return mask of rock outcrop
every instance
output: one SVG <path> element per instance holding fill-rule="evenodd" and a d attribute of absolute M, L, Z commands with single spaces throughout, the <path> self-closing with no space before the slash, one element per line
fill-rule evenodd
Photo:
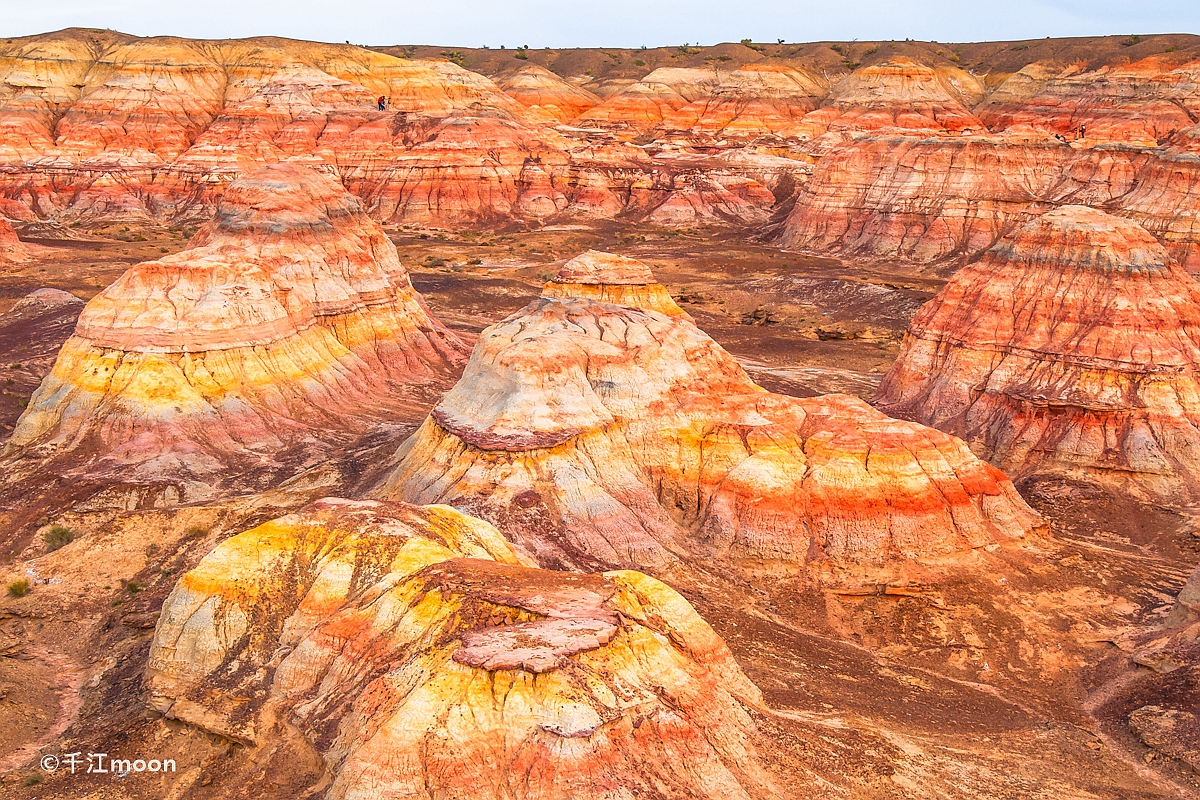
<path fill-rule="evenodd" d="M 719 74 L 714 70 L 664 67 L 653 71 L 636 83 L 605 99 L 603 103 L 589 110 L 580 117 L 580 124 L 619 130 L 648 131 L 665 126 L 674 127 L 675 114 L 689 104 L 706 98 L 719 83 Z"/>
<path fill-rule="evenodd" d="M 1200 61 L 1173 68 L 1161 57 L 1152 57 L 1126 65 L 1105 67 L 1093 72 L 1066 70 L 1048 79 L 1030 96 L 1005 98 L 1007 102 L 992 102 L 981 117 L 991 130 L 1034 130 L 1076 138 L 1082 127 L 1085 140 L 1096 142 L 1116 141 L 1153 146 L 1164 142 L 1178 131 L 1194 124 L 1196 112 L 1200 110 Z M 1026 73 L 1029 78 L 1040 76 L 1036 69 Z"/>
<path fill-rule="evenodd" d="M 482 333 L 463 377 L 397 454 L 398 465 L 378 491 L 380 497 L 454 504 L 495 522 L 546 564 L 664 567 L 697 555 L 754 570 L 797 570 L 809 563 L 880 565 L 1021 538 L 1039 523 L 1002 473 L 973 456 L 962 442 L 929 428 L 888 418 L 853 397 L 837 395 L 803 399 L 774 395 L 755 385 L 733 358 L 681 313 L 641 263 L 589 252 L 567 263 L 539 300 Z"/>
<path fill-rule="evenodd" d="M 689 129 L 706 136 L 732 139 L 768 136 L 788 137 L 797 135 L 804 130 L 803 119 L 808 112 L 813 111 L 827 89 L 817 77 L 789 67 L 761 64 L 745 65 L 726 75 L 707 97 L 692 102 L 678 110 L 670 120 L 674 127 Z"/>
<path fill-rule="evenodd" d="M 535 65 L 528 65 L 497 79 L 497 84 L 505 93 L 530 110 L 544 115 L 553 122 L 571 122 L 588 110 L 600 104 L 601 98 L 584 89 L 574 86 L 548 70 Z"/>
<path fill-rule="evenodd" d="M 183 576 L 164 605 L 151 649 L 147 680 L 155 710 L 253 747 L 279 739 L 272 725 L 288 722 L 321 753 L 330 782 L 326 798 L 406 798 L 617 797 L 766 797 L 772 787 L 755 754 L 749 708 L 761 708 L 761 697 L 720 639 L 683 598 L 662 583 L 638 573 L 572 574 L 532 568 L 491 526 L 446 507 L 327 499 L 227 540 Z"/>
<path fill-rule="evenodd" d="M 17 264 L 25 262 L 28 258 L 28 250 L 20 241 L 16 233 L 7 221 L 0 217 L 0 265 Z"/>
<path fill-rule="evenodd" d="M 430 317 L 399 263 L 395 249 L 381 229 L 364 214 L 361 203 L 330 178 L 302 167 L 274 164 L 233 183 L 212 219 L 181 253 L 137 265 L 87 304 L 71 337 L 22 416 L 5 451 L 5 457 L 60 458 L 66 466 L 137 480 L 182 478 L 204 482 L 231 481 L 244 470 L 276 466 L 286 450 L 301 461 L 320 453 L 323 437 L 351 434 L 413 402 L 413 386 L 446 377 L 466 355 L 461 341 Z"/>
<path fill-rule="evenodd" d="M 1199 250 L 1200 234 L 1188 209 L 1194 178 L 1167 164 L 1153 179 L 1152 163 L 1166 154 L 1121 146 L 1083 149 L 1043 136 L 1009 134 L 1001 136 L 857 136 L 825 155 L 799 193 L 778 238 L 785 248 L 835 253 L 849 257 L 899 259 L 919 264 L 960 264 L 982 252 L 1037 214 L 1063 205 L 1086 204 L 1135 217 L 1152 218 L 1157 208 L 1164 239 L 1182 257 Z"/>
<path fill-rule="evenodd" d="M 885 62 L 857 69 L 832 88 L 821 108 L 808 115 L 804 121 L 805 132 L 814 137 L 829 132 L 877 131 L 883 129 L 900 129 L 943 133 L 982 132 L 986 128 L 963 103 L 957 91 L 936 70 L 904 58 L 896 58 Z"/>
<path fill-rule="evenodd" d="M 1200 285 L 1187 275 L 1149 234 L 1134 223 L 1087 207 L 1067 206 L 1033 220 L 961 271 L 914 317 L 900 354 L 882 382 L 875 404 L 888 413 L 928 424 L 962 437 L 980 454 L 1014 477 L 1025 479 L 1050 474 L 1120 486 L 1174 504 L 1200 497 Z"/>

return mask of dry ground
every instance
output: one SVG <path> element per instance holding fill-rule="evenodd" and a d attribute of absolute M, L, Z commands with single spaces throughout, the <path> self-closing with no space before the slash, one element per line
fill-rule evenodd
<path fill-rule="evenodd" d="M 743 667 L 762 689 L 773 713 L 760 716 L 759 750 L 789 796 L 868 798 L 1182 798 L 1200 796 L 1200 778 L 1181 762 L 1150 753 L 1124 723 L 1129 710 L 1163 689 L 1163 675 L 1136 664 L 1113 641 L 1122 628 L 1159 622 L 1200 555 L 1189 519 L 1166 510 L 1123 503 L 1076 486 L 1038 483 L 1025 493 L 1051 524 L 1046 537 L 863 582 L 859 591 L 829 590 L 799 575 L 737 580 L 699 566 L 672 579 L 727 641 Z M 345 456 L 271 491 L 183 509 L 65 510 L 76 493 L 96 490 L 48 481 L 40 490 L 4 498 L 0 579 L 26 574 L 38 583 L 26 598 L 0 598 L 0 794 L 15 798 L 312 797 L 321 767 L 307 747 L 282 731 L 274 750 L 254 752 L 146 713 L 141 679 L 156 613 L 177 577 L 225 537 L 323 495 L 360 493 L 414 420 L 402 420 L 396 429 L 354 444 Z M 529 303 L 561 260 L 593 247 L 644 259 L 701 326 L 771 389 L 803 395 L 838 390 L 869 397 L 895 354 L 907 319 L 940 285 L 928 276 L 781 253 L 720 229 L 680 232 L 610 226 L 491 234 L 399 229 L 392 232 L 403 262 L 436 315 L 467 337 Z M 1 311 L 32 289 L 50 285 L 87 299 L 133 262 L 183 247 L 180 232 L 116 230 L 100 241 L 41 243 L 32 262 L 0 275 Z M 0 321 L 0 442 L 70 331 L 71 314 Z M 168 778 L 39 774 L 34 756 L 73 750 L 176 758 L 180 772 Z M 77 530 L 77 540 L 51 554 L 36 534 L 49 521 Z"/>

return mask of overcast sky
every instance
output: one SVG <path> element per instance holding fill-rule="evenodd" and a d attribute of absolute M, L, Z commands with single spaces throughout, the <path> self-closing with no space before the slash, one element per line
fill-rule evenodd
<path fill-rule="evenodd" d="M 695 43 L 707 45 L 749 37 L 757 41 L 801 41 L 908 38 L 957 42 L 1107 34 L 1200 33 L 1200 0 L 927 0 L 588 0 L 509 0 L 500 3 L 477 0 L 95 0 L 0 0 L 0 36 L 28 35 L 73 26 L 108 28 L 139 35 L 175 35 L 202 38 L 231 38 L 268 34 L 320 41 L 350 41 L 357 44 L 429 44 L 480 47 L 662 46 Z"/>

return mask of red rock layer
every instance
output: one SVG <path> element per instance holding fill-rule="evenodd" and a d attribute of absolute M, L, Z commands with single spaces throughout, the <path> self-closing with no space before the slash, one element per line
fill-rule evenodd
<path fill-rule="evenodd" d="M 21 263 L 28 259 L 28 251 L 20 241 L 16 233 L 8 222 L 0 217 L 0 265 Z"/>
<path fill-rule="evenodd" d="M 1038 521 L 1001 473 L 973 456 L 960 441 L 924 427 L 887 418 L 856 399 L 838 395 L 803 400 L 770 394 L 754 384 L 731 356 L 653 293 L 641 264 L 629 269 L 629 281 L 619 274 L 620 262 L 588 253 L 579 259 L 606 283 L 580 281 L 580 264 L 570 262 L 538 301 L 482 334 L 462 379 L 400 450 L 397 467 L 380 491 L 382 496 L 412 501 L 453 503 L 504 524 L 504 529 L 547 563 L 663 566 L 696 554 L 752 569 L 794 569 L 813 562 L 885 564 L 1023 537 Z"/>
<path fill-rule="evenodd" d="M 1158 56 L 1123 66 L 1106 67 L 1094 72 L 1077 72 L 1069 70 L 1044 82 L 1039 91 L 1027 97 L 1013 97 L 1007 102 L 991 102 L 981 119 L 993 130 L 1029 130 L 1060 134 L 1074 139 L 1082 125 L 1087 140 L 1095 142 L 1113 141 L 1149 145 L 1164 142 L 1178 131 L 1194 124 L 1200 105 L 1200 61 L 1173 69 Z"/>
<path fill-rule="evenodd" d="M 719 797 L 743 800 L 775 795 L 750 741 L 755 728 L 747 710 L 761 707 L 761 697 L 720 639 L 679 594 L 652 578 L 630 571 L 587 576 L 528 567 L 493 527 L 449 508 L 329 499 L 226 540 L 181 579 L 165 603 L 151 649 L 146 679 L 157 711 L 253 747 L 272 737 L 272 720 L 285 720 L 322 754 L 331 798 L 506 798 Z"/>
<path fill-rule="evenodd" d="M 638 82 L 607 98 L 603 103 L 588 111 L 580 117 L 580 124 L 609 128 L 628 128 L 638 130 L 650 130 L 671 124 L 676 113 L 692 102 L 705 99 L 720 81 L 716 71 L 685 68 L 660 68 L 647 75 Z"/>
<path fill-rule="evenodd" d="M 792 137 L 803 131 L 802 122 L 805 115 L 816 108 L 817 103 L 827 90 L 820 80 L 813 76 L 789 67 L 755 64 L 742 67 L 728 74 L 709 96 L 696 100 L 681 108 L 671 117 L 671 125 L 678 128 L 689 129 L 706 136 L 726 138 L 752 138 L 760 136 Z"/>
<path fill-rule="evenodd" d="M 1113 204 L 1113 211 L 1134 220 L 1157 237 L 1174 259 L 1191 272 L 1200 272 L 1200 126 L 1191 126 L 1177 133 L 1165 147 L 1143 152 L 1132 189 Z"/>
<path fill-rule="evenodd" d="M 929 424 L 964 438 L 976 452 L 1017 478 L 1057 475 L 1102 482 L 1177 504 L 1200 495 L 1200 285 L 1190 278 L 1148 233 L 1131 222 L 1089 208 L 1069 206 L 1041 215 L 959 272 L 914 319 L 897 360 L 884 378 L 875 403 L 888 413 Z"/>
<path fill-rule="evenodd" d="M 182 252 L 133 267 L 87 305 L 70 340 L 22 416 L 5 451 L 6 457 L 56 457 L 66 466 L 138 480 L 182 478 L 204 485 L 236 480 L 239 471 L 280 465 L 273 458 L 287 451 L 301 461 L 322 451 L 322 440 L 356 431 L 402 406 L 407 386 L 432 381 L 462 362 L 463 344 L 430 316 L 397 259 L 395 248 L 358 202 L 330 178 L 301 167 L 276 165 L 257 170 L 229 187 L 212 220 Z"/>
<path fill-rule="evenodd" d="M 904 58 L 896 58 L 886 62 L 857 69 L 832 88 L 822 107 L 808 115 L 804 120 L 803 131 L 814 137 L 828 132 L 832 133 L 889 129 L 960 133 L 984 131 L 985 127 L 962 102 L 956 89 L 937 71 Z"/>
<path fill-rule="evenodd" d="M 530 65 L 497 79 L 497 84 L 505 93 L 530 110 L 544 115 L 548 120 L 556 122 L 570 122 L 602 102 L 601 98 L 584 89 L 574 86 L 548 70 L 535 65 Z"/>
<path fill-rule="evenodd" d="M 1038 205 L 1054 203 L 1082 188 L 1084 182 L 1064 180 L 1063 164 L 1074 152 L 1057 141 L 980 137 L 928 138 L 880 136 L 860 138 L 823 158 L 809 181 L 805 183 L 781 232 L 780 243 L 786 248 L 814 250 L 861 257 L 896 257 L 921 263 L 977 253 L 991 246 L 1016 223 L 1025 219 Z M 1131 177 L 1118 170 L 1113 178 L 1112 196 L 1128 190 Z"/>

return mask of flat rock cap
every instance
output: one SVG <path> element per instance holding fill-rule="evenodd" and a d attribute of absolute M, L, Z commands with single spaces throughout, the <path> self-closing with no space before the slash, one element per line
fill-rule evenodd
<path fill-rule="evenodd" d="M 650 269 L 642 262 L 622 256 L 593 250 L 589 250 L 565 263 L 552 281 L 558 283 L 602 284 L 613 285 L 642 285 L 653 284 L 657 282 Z"/>

